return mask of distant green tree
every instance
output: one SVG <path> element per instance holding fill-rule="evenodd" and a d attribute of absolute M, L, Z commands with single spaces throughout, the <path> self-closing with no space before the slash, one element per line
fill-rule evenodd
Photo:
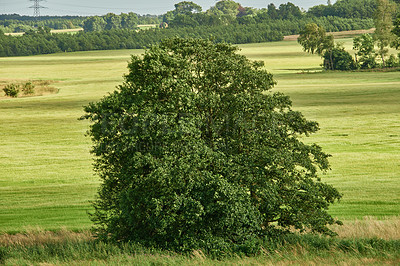
<path fill-rule="evenodd" d="M 324 66 L 326 69 L 335 70 L 340 70 L 344 71 L 357 69 L 357 65 L 353 58 L 349 52 L 345 51 L 344 47 L 343 47 L 339 45 L 330 50 L 331 51 L 326 51 L 323 56 L 324 60 Z"/>
<path fill-rule="evenodd" d="M 239 12 L 238 7 L 239 9 L 240 4 L 234 1 L 230 0 L 221 0 L 216 3 L 215 7 L 219 10 L 225 15 L 231 17 L 236 17 Z"/>
<path fill-rule="evenodd" d="M 102 17 L 94 16 L 92 17 L 90 17 L 83 22 L 83 27 L 84 31 L 89 32 L 97 31 L 101 31 L 105 29 L 107 23 L 105 21 Z"/>
<path fill-rule="evenodd" d="M 383 67 L 385 67 L 385 57 L 388 53 L 388 46 L 394 41 L 394 36 L 392 32 L 393 24 L 393 20 L 394 14 L 396 10 L 396 5 L 392 2 L 388 0 L 377 0 L 378 5 L 377 9 L 375 13 L 374 21 L 375 25 L 375 35 L 376 41 L 378 48 L 378 54 L 381 58 Z"/>
<path fill-rule="evenodd" d="M 306 24 L 305 28 L 300 31 L 300 34 L 297 40 L 300 45 L 302 46 L 304 51 L 309 52 L 313 54 L 316 53 L 323 57 L 328 53 L 328 54 L 332 55 L 332 50 L 334 47 L 334 40 L 333 35 L 326 35 L 326 32 L 324 28 L 318 26 L 316 23 Z M 325 67 L 333 70 L 333 59 L 331 56 L 326 65 L 325 63 Z"/>
<path fill-rule="evenodd" d="M 114 240 L 138 242 L 144 245 L 181 250 L 204 249 L 210 252 L 229 250 L 250 253 L 257 252 L 258 245 L 266 234 L 277 238 L 279 230 L 292 228 L 329 234 L 333 232 L 326 226 L 336 222 L 327 212 L 328 206 L 340 197 L 338 191 L 330 185 L 321 182 L 317 174 L 319 170 L 325 171 L 329 168 L 328 157 L 318 145 L 302 143 L 302 138 L 318 130 L 318 123 L 305 120 L 300 112 L 292 110 L 290 98 L 280 93 L 270 91 L 275 83 L 271 74 L 264 70 L 262 62 L 251 62 L 244 56 L 237 53 L 237 48 L 227 44 L 217 44 L 201 39 L 185 39 L 173 38 L 151 47 L 143 56 L 133 56 L 124 83 L 114 92 L 96 103 L 92 103 L 84 108 L 87 114 L 83 117 L 92 121 L 89 132 L 94 144 L 92 152 L 96 157 L 95 169 L 103 181 L 94 205 L 95 211 L 91 217 L 100 236 Z"/>
<path fill-rule="evenodd" d="M 174 11 L 167 11 L 163 16 L 163 22 L 170 23 L 175 18 L 175 14 Z"/>
<path fill-rule="evenodd" d="M 376 58 L 375 51 L 375 41 L 371 35 L 369 34 L 363 34 L 363 35 L 355 37 L 353 40 L 353 48 L 355 51 L 356 63 L 360 65 L 361 68 L 365 69 L 372 68 L 376 67 L 376 63 L 375 58 Z"/>
<path fill-rule="evenodd" d="M 394 33 L 394 38 L 391 44 L 391 46 L 397 49 L 399 49 L 400 47 L 400 15 L 398 15 L 394 21 L 393 25 L 394 25 L 393 29 L 392 30 L 393 35 Z"/>
<path fill-rule="evenodd" d="M 278 12 L 280 20 L 281 19 L 288 19 L 301 18 L 303 14 L 302 13 L 299 7 L 294 5 L 294 4 L 289 2 L 285 4 L 280 4 Z"/>
<path fill-rule="evenodd" d="M 326 31 L 323 27 L 319 27 L 316 23 L 311 23 L 306 25 L 304 29 L 301 30 L 298 39 L 298 43 L 303 47 L 304 51 L 312 53 L 312 54 L 316 53 L 321 56 L 326 50 L 333 48 L 333 35 L 326 35 Z"/>
<path fill-rule="evenodd" d="M 328 15 L 326 14 L 330 13 L 329 11 L 331 8 L 331 6 L 321 5 L 315 5 L 317 6 L 310 7 L 308 11 L 307 10 L 307 14 L 318 17 L 322 17 Z"/>
<path fill-rule="evenodd" d="M 231 0 L 223 0 L 219 1 L 206 12 L 209 16 L 212 16 L 218 19 L 221 22 L 218 24 L 230 24 L 234 22 L 235 22 L 236 18 L 239 13 L 239 8 L 240 4 Z"/>
<path fill-rule="evenodd" d="M 138 18 L 137 14 L 131 12 L 127 14 L 123 13 L 120 15 L 121 19 L 121 28 L 126 29 L 136 29 L 138 24 Z"/>
<path fill-rule="evenodd" d="M 105 28 L 106 30 L 117 29 L 121 28 L 121 23 L 122 21 L 121 16 L 119 16 L 113 13 L 109 13 L 103 17 L 106 23 Z"/>
<path fill-rule="evenodd" d="M 279 15 L 278 16 L 278 11 L 276 7 L 273 3 L 272 3 L 267 6 L 267 13 L 269 17 L 269 18 L 274 19 L 278 19 Z"/>
<path fill-rule="evenodd" d="M 184 2 L 180 2 L 174 5 L 175 6 L 175 10 L 174 11 L 175 15 L 181 14 L 182 15 L 190 15 L 194 13 L 198 13 L 202 11 L 202 7 L 195 3 L 190 1 L 182 1 Z"/>

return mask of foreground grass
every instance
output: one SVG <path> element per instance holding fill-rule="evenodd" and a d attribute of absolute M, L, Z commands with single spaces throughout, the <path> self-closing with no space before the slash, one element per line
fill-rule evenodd
<path fill-rule="evenodd" d="M 72 233 L 65 230 L 57 233 L 41 232 L 28 234 L 24 236 L 16 236 L 12 242 L 6 243 L 0 243 L 0 263 L 7 265 L 41 265 L 45 264 L 64 265 L 197 265 L 277 265 L 300 264 L 306 265 L 315 264 L 319 265 L 334 264 L 358 265 L 363 264 L 371 265 L 382 264 L 395 264 L 400 263 L 400 240 L 385 240 L 377 238 L 330 238 L 313 235 L 289 235 L 279 241 L 266 239 L 261 249 L 257 253 L 250 256 L 243 254 L 234 254 L 226 253 L 218 255 L 197 250 L 184 254 L 143 247 L 133 244 L 113 244 L 101 242 L 91 239 L 87 233 Z"/>
<path fill-rule="evenodd" d="M 77 120 L 83 113 L 83 106 L 92 101 L 96 101 L 122 83 L 127 64 L 131 54 L 141 54 L 142 50 L 120 50 L 116 51 L 97 51 L 10 58 L 0 58 L 0 78 L 14 81 L 37 80 L 52 80 L 58 82 L 51 85 L 59 89 L 59 93 L 45 96 L 13 99 L 7 98 L 0 99 L 0 211 L 0 232 L 19 232 L 36 226 L 48 230 L 58 230 L 63 227 L 72 230 L 86 230 L 91 224 L 86 213 L 90 208 L 89 200 L 93 200 L 99 183 L 92 171 L 92 159 L 89 153 L 91 144 L 85 133 L 88 127 L 87 122 Z M 330 161 L 333 170 L 322 176 L 323 180 L 339 188 L 344 195 L 343 200 L 331 207 L 331 213 L 341 219 L 351 222 L 366 216 L 382 217 L 399 215 L 400 162 L 400 127 L 398 122 L 400 117 L 400 77 L 399 72 L 320 72 L 321 59 L 317 56 L 304 53 L 296 42 L 271 43 L 243 45 L 241 52 L 250 58 L 265 61 L 267 69 L 273 73 L 278 84 L 274 90 L 283 92 L 291 96 L 295 109 L 304 113 L 306 117 L 320 122 L 321 131 L 304 141 L 318 143 L 327 152 L 333 155 Z M 351 40 L 343 40 L 346 47 L 351 45 Z"/>

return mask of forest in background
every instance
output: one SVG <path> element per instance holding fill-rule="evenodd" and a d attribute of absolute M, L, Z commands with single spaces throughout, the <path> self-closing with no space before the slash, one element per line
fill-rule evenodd
<path fill-rule="evenodd" d="M 229 0 L 217 1 L 215 5 L 205 11 L 196 3 L 187 1 L 176 3 L 175 9 L 161 15 L 141 15 L 131 12 L 118 15 L 111 13 L 101 16 L 81 17 L 77 16 L 57 17 L 43 17 L 37 18 L 15 14 L 9 15 L 0 15 L 0 56 L 22 56 L 63 52 L 98 50 L 146 48 L 168 37 L 179 37 L 210 38 L 217 42 L 225 42 L 237 44 L 250 43 L 256 43 L 282 40 L 284 35 L 298 34 L 308 23 L 315 23 L 323 27 L 329 32 L 349 30 L 369 29 L 374 26 L 373 19 L 376 8 L 376 0 L 359 0 L 339 1 L 331 5 L 321 5 L 315 6 L 306 11 L 289 2 L 278 7 L 270 3 L 266 8 L 258 9 L 250 7 L 244 7 L 239 3 Z M 63 33 L 51 33 L 51 29 L 72 29 L 81 28 L 85 29 L 77 34 Z M 144 24 L 158 25 L 154 28 L 144 30 L 137 27 Z M 4 34 L 12 32 L 25 32 L 22 36 L 15 37 Z"/>

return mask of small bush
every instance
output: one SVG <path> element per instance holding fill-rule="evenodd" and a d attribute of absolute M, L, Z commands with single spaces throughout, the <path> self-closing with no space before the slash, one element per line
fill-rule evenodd
<path fill-rule="evenodd" d="M 15 84 L 8 84 L 8 86 L 7 84 L 3 90 L 4 91 L 6 96 L 13 97 L 15 98 L 18 97 L 19 91 L 20 93 L 19 86 Z"/>
<path fill-rule="evenodd" d="M 345 51 L 343 47 L 335 47 L 330 51 L 326 51 L 323 56 L 324 58 L 324 65 L 326 69 L 335 70 L 342 70 L 344 71 L 349 70 L 353 70 L 357 68 L 356 64 L 351 55 L 346 51 Z"/>
<path fill-rule="evenodd" d="M 35 92 L 34 87 L 35 89 L 35 85 L 32 84 L 32 82 L 28 82 L 24 84 L 22 88 L 22 91 L 24 95 L 34 94 L 33 93 Z"/>

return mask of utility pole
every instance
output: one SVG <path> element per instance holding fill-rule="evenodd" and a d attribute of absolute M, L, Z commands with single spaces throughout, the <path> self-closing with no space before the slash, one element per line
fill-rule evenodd
<path fill-rule="evenodd" d="M 36 18 L 39 18 L 40 16 L 40 9 L 45 8 L 47 7 L 45 7 L 40 5 L 40 1 L 41 2 L 46 0 L 30 0 L 28 1 L 34 2 L 33 6 L 31 6 L 29 7 L 34 9 L 34 15 L 32 15 Z"/>

